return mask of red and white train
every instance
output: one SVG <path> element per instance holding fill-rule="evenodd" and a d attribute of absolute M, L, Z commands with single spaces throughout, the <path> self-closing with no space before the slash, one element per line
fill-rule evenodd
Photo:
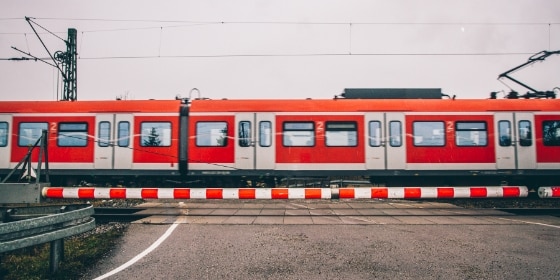
<path fill-rule="evenodd" d="M 153 100 L 75 101 L 0 102 L 0 177 L 4 177 L 22 158 L 44 129 L 48 131 L 49 166 L 51 176 L 79 180 L 94 181 L 98 178 L 116 178 L 124 180 L 140 177 L 158 181 L 204 182 L 205 186 L 238 186 L 241 181 L 267 181 L 282 177 L 339 176 L 367 176 L 371 182 L 391 186 L 424 185 L 475 185 L 508 183 L 535 187 L 560 183 L 560 100 L 552 99 L 455 100 L 451 99 L 341 99 L 319 100 L 194 100 L 187 102 L 179 100 L 161 101 Z"/>

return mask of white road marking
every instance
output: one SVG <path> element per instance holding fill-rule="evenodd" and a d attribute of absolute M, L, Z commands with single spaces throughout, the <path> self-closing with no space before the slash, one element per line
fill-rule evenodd
<path fill-rule="evenodd" d="M 521 220 L 511 219 L 503 218 L 499 218 L 499 219 L 518 222 L 529 224 L 535 225 L 548 226 L 546 227 L 560 228 L 560 226 L 548 224 L 535 222 L 530 222 Z"/>
<path fill-rule="evenodd" d="M 95 280 L 99 280 L 104 279 L 113 275 L 127 268 L 135 263 L 147 255 L 155 249 L 165 241 L 177 227 L 180 224 L 176 222 L 175 223 L 171 225 L 165 233 L 149 247 L 145 250 L 124 264 L 117 268 L 105 274 L 94 279 Z"/>

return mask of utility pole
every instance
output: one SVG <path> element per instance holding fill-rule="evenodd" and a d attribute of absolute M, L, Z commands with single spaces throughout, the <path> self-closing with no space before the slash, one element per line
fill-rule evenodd
<path fill-rule="evenodd" d="M 74 28 L 68 28 L 68 39 L 64 40 L 57 35 L 35 22 L 29 17 L 24 17 L 49 55 L 53 63 L 46 61 L 31 54 L 18 49 L 12 46 L 12 48 L 31 57 L 32 59 L 23 57 L 21 58 L 13 58 L 9 60 L 33 60 L 42 62 L 57 68 L 62 77 L 64 84 L 64 90 L 61 101 L 77 101 L 77 30 Z M 66 52 L 60 51 L 56 51 L 53 56 L 35 29 L 34 24 L 56 37 L 65 42 L 67 48 Z"/>
<path fill-rule="evenodd" d="M 62 64 L 62 68 L 64 79 L 64 92 L 62 96 L 63 101 L 77 101 L 77 30 L 73 28 L 68 28 L 68 40 L 64 42 L 66 42 L 67 48 L 66 52 L 59 51 L 55 52 L 54 57 L 58 62 Z"/>

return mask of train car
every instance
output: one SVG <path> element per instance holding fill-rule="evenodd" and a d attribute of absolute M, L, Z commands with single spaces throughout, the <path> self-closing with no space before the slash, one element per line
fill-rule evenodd
<path fill-rule="evenodd" d="M 351 99 L 327 100 L 194 100 L 189 110 L 189 176 L 201 178 L 206 174 L 222 180 L 226 176 L 367 176 L 372 183 L 387 185 L 405 185 L 522 184 L 527 185 L 559 183 L 560 159 L 560 101 L 551 99 L 485 100 L 426 99 L 386 100 Z"/>
<path fill-rule="evenodd" d="M 159 101 L 149 100 L 147 101 L 107 101 L 53 102 L 49 101 L 35 102 L 0 102 L 0 170 L 4 175 L 18 164 L 41 135 L 43 130 L 47 130 L 49 173 L 55 178 L 64 178 L 63 184 L 74 184 L 81 180 L 92 181 L 98 177 L 121 178 L 140 175 L 156 177 L 178 175 L 179 118 L 181 101 Z M 37 162 L 39 153 L 35 150 L 32 155 L 32 161 Z"/>
<path fill-rule="evenodd" d="M 124 101 L 28 102 L 0 102 L 0 176 L 5 176 L 22 158 L 43 129 L 48 131 L 50 172 L 53 176 L 78 181 L 167 182 L 176 182 L 185 186 L 245 186 L 259 181 L 273 186 L 278 178 L 303 177 L 362 176 L 377 184 L 391 186 L 422 185 L 481 185 L 506 183 L 533 186 L 560 184 L 560 100 L 550 99 L 463 100 L 449 99 L 362 99 L 345 98 L 324 100 L 220 100 Z"/>

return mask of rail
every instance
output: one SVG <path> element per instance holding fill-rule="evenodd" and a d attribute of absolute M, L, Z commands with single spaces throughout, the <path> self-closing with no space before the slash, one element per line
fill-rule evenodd
<path fill-rule="evenodd" d="M 95 220 L 91 217 L 94 213 L 94 208 L 90 205 L 70 205 L 68 206 L 30 207 L 10 208 L 2 209 L 2 219 L 3 223 L 0 223 L 0 253 L 6 252 L 31 246 L 50 242 L 50 272 L 53 273 L 58 270 L 59 262 L 64 260 L 64 249 L 63 238 L 86 232 L 95 228 Z"/>

